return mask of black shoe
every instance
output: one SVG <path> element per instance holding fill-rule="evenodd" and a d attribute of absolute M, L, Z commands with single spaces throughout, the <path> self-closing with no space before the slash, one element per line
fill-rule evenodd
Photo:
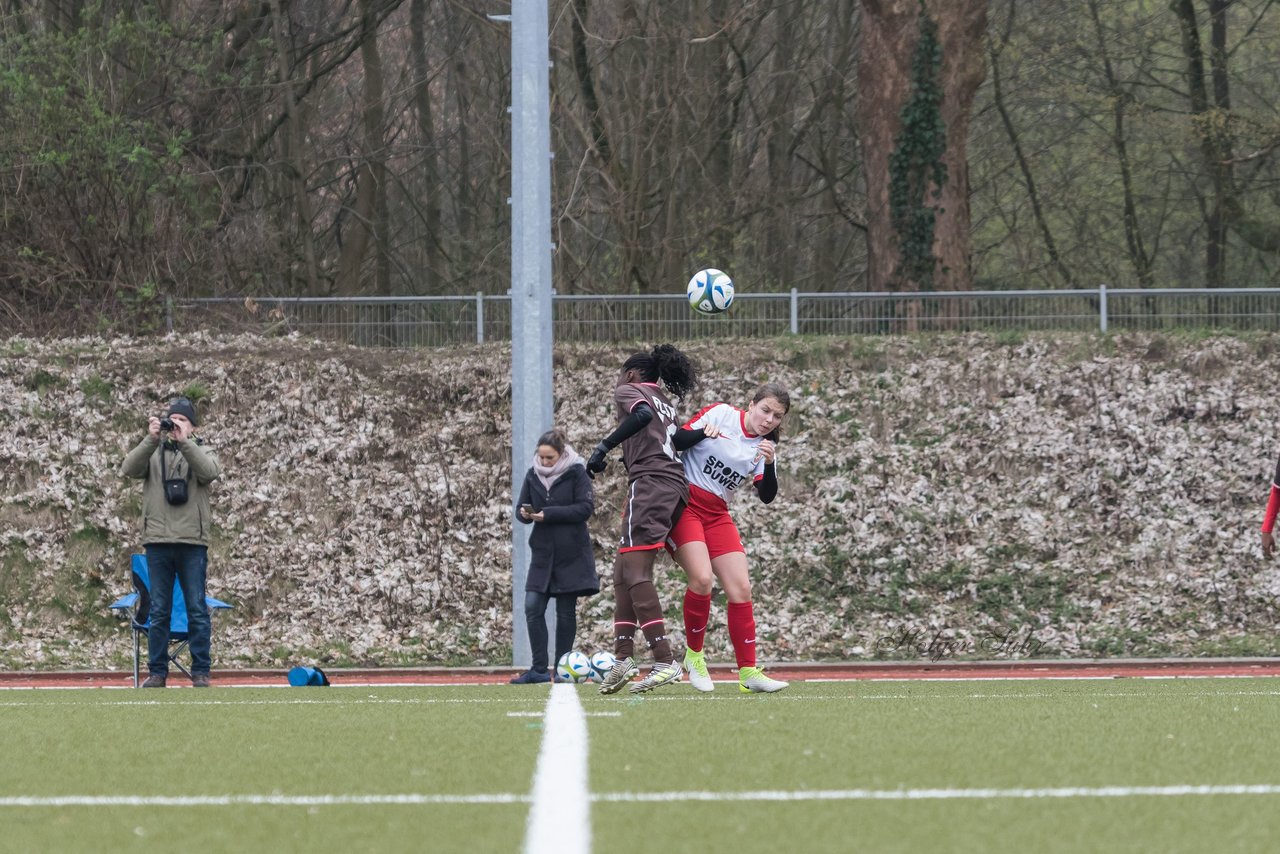
<path fill-rule="evenodd" d="M 192 674 L 192 685 L 196 688 L 210 688 L 210 678 L 209 674 L 201 673 Z"/>
<path fill-rule="evenodd" d="M 510 680 L 510 684 L 531 684 L 548 683 L 552 681 L 551 674 L 547 671 L 539 671 L 530 669 Z"/>
<path fill-rule="evenodd" d="M 141 685 L 142 688 L 165 688 L 167 679 L 166 675 L 160 674 L 150 674 L 147 678 Z"/>

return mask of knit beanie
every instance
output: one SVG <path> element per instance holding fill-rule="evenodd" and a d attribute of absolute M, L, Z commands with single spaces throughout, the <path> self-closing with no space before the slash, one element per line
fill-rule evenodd
<path fill-rule="evenodd" d="M 198 421 L 196 411 L 192 401 L 185 397 L 180 397 L 175 399 L 169 404 L 167 415 L 179 414 L 183 415 L 194 426 L 198 426 Z"/>

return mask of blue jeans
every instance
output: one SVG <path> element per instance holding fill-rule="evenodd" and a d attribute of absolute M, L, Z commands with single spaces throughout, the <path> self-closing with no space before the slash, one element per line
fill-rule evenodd
<path fill-rule="evenodd" d="M 572 650 L 576 629 L 576 607 L 577 597 L 572 595 L 560 595 L 552 597 L 544 593 L 526 591 L 524 609 L 532 655 L 532 669 L 542 672 L 549 670 L 547 658 L 548 636 L 545 613 L 550 598 L 556 598 L 555 660 Z"/>
<path fill-rule="evenodd" d="M 155 675 L 167 675 L 169 663 L 168 653 L 174 582 L 176 577 L 183 593 L 188 616 L 188 637 L 192 663 L 192 674 L 208 674 L 211 666 L 211 620 L 206 601 L 207 546 L 162 542 L 145 546 L 149 574 L 150 600 L 148 643 L 149 673 Z"/>

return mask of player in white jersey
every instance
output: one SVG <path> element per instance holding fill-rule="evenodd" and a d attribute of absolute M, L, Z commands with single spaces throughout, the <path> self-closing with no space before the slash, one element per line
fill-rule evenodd
<path fill-rule="evenodd" d="M 669 536 L 668 543 L 689 581 L 683 605 L 687 647 L 683 664 L 698 691 L 713 691 L 703 651 L 714 579 L 718 579 L 728 598 L 727 622 L 738 665 L 740 690 L 745 693 L 781 691 L 789 683 L 769 678 L 758 665 L 753 608 L 747 560 L 738 530 L 729 512 L 729 503 L 741 487 L 752 488 L 766 505 L 777 495 L 775 460 L 780 427 L 790 407 L 789 393 L 778 385 L 766 384 L 758 388 L 745 412 L 723 402 L 708 406 L 687 422 L 674 438 L 690 488 L 689 504 Z"/>

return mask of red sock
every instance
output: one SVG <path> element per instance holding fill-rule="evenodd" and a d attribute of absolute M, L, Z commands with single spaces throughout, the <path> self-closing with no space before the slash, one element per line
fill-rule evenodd
<path fill-rule="evenodd" d="M 739 603 L 729 602 L 727 610 L 727 619 L 728 629 L 735 651 L 738 667 L 755 667 L 757 663 L 756 654 L 756 634 L 752 601 Z"/>
<path fill-rule="evenodd" d="M 699 594 L 687 589 L 684 598 L 683 611 L 686 645 L 689 650 L 696 652 L 702 651 L 705 639 L 705 632 L 708 624 L 712 598 L 711 594 Z"/>

